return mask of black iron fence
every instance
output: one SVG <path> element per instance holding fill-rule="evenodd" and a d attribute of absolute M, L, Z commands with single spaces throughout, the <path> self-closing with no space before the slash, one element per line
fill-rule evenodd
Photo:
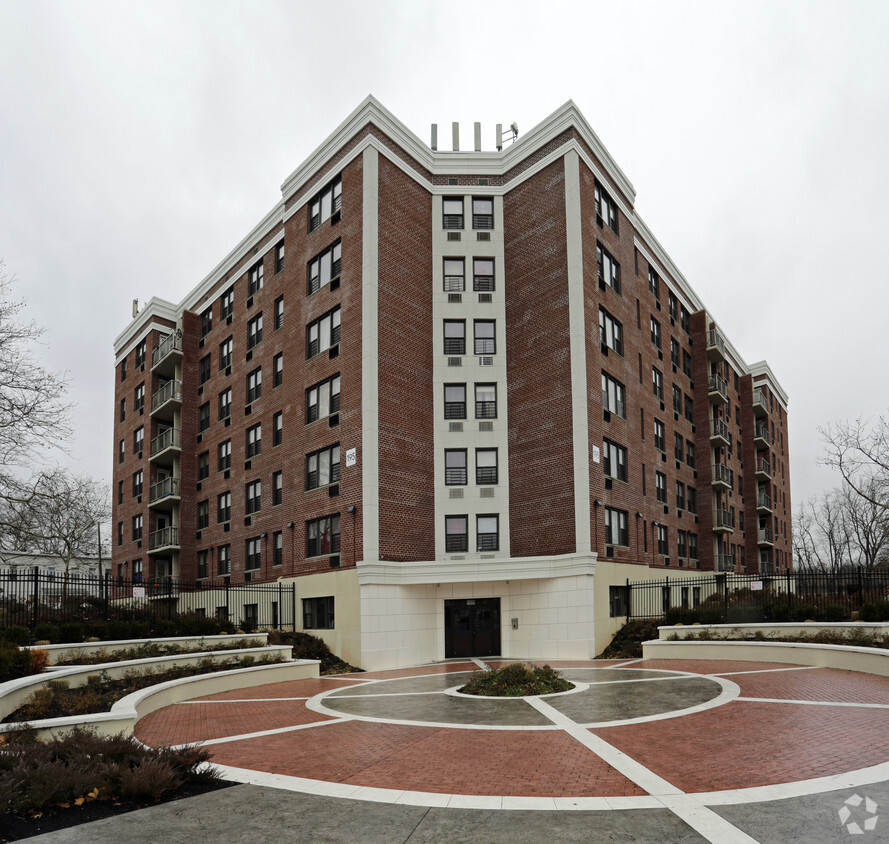
<path fill-rule="evenodd" d="M 17 624 L 34 630 L 41 623 L 56 625 L 69 623 L 86 624 L 93 622 L 129 622 L 207 618 L 230 622 L 235 625 L 295 630 L 298 613 L 295 583 L 274 583 L 187 582 L 171 577 L 129 580 L 110 576 L 67 576 L 35 570 L 0 574 L 0 630 Z"/>
<path fill-rule="evenodd" d="M 864 605 L 889 600 L 889 570 L 878 569 L 851 568 L 840 572 L 796 572 L 777 576 L 745 575 L 726 573 L 671 578 L 655 581 L 626 582 L 626 586 L 611 586 L 611 615 L 630 619 L 666 618 L 684 622 L 717 623 L 814 620 L 837 621 L 848 619 Z"/>

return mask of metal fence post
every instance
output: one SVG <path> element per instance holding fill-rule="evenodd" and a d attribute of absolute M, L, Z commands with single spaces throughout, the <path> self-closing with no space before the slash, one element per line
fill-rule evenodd
<path fill-rule="evenodd" d="M 631 617 L 631 598 L 632 592 L 629 579 L 628 577 L 626 580 L 626 621 L 629 622 Z"/>
<path fill-rule="evenodd" d="M 292 606 L 291 619 L 292 632 L 296 632 L 296 593 L 295 582 L 291 582 L 291 602 Z"/>
<path fill-rule="evenodd" d="M 36 627 L 38 620 L 39 590 L 39 571 L 37 565 L 33 569 L 33 601 L 32 624 L 32 630 Z"/>
<path fill-rule="evenodd" d="M 229 595 L 230 583 L 229 579 L 226 579 L 224 584 L 225 588 L 226 615 L 228 621 L 231 621 L 231 615 L 229 599 Z"/>
<path fill-rule="evenodd" d="M 859 565 L 857 571 L 858 600 L 858 607 L 859 611 L 863 601 L 863 595 L 862 572 L 862 567 L 863 566 Z"/>

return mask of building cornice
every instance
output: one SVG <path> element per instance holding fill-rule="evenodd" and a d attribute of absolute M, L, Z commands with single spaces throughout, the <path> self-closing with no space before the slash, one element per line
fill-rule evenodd
<path fill-rule="evenodd" d="M 157 319 L 162 319 L 177 323 L 181 309 L 173 303 L 153 296 L 149 302 L 145 304 L 128 326 L 115 338 L 114 344 L 115 358 L 119 357 L 127 347 L 147 334 L 154 329 L 168 331 L 170 327 L 153 321 Z"/>
<path fill-rule="evenodd" d="M 749 369 L 754 381 L 764 378 L 768 379 L 769 385 L 780 399 L 786 411 L 788 406 L 789 399 L 787 394 L 774 374 L 767 361 L 763 360 L 750 365 Z"/>

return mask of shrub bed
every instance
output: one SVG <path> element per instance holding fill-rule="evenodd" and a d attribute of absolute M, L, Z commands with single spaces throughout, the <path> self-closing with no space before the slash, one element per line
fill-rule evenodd
<path fill-rule="evenodd" d="M 549 665 L 539 666 L 531 666 L 520 663 L 512 663 L 497 669 L 474 673 L 467 684 L 460 689 L 461 693 L 485 696 L 508 697 L 535 696 L 567 691 L 573 688 L 573 684 L 563 679 L 559 673 Z"/>
<path fill-rule="evenodd" d="M 889 635 L 884 635 L 869 633 L 864 630 L 853 629 L 845 631 L 818 631 L 811 634 L 787 635 L 778 632 L 748 631 L 737 629 L 725 632 L 703 629 L 681 637 L 676 633 L 672 633 L 669 637 L 668 641 L 759 641 L 816 644 L 822 644 L 889 649 Z"/>
<path fill-rule="evenodd" d="M 46 650 L 21 648 L 10 642 L 0 642 L 0 682 L 40 673 L 44 670 L 49 660 L 49 656 Z"/>
<path fill-rule="evenodd" d="M 263 647 L 263 643 L 257 640 L 243 640 L 238 642 L 217 643 L 208 645 L 199 642 L 189 646 L 170 643 L 157 643 L 151 642 L 131 648 L 111 651 L 101 650 L 81 655 L 74 656 L 57 662 L 57 666 L 89 665 L 184 654 L 188 653 L 211 652 L 249 648 Z"/>
<path fill-rule="evenodd" d="M 331 652 L 327 644 L 320 638 L 304 632 L 295 632 L 276 630 L 269 630 L 268 635 L 268 645 L 290 645 L 292 649 L 292 658 L 297 659 L 313 659 L 320 660 L 320 674 L 325 675 L 360 672 L 364 670 L 349 664 Z"/>
<path fill-rule="evenodd" d="M 612 641 L 599 657 L 603 659 L 625 659 L 642 657 L 642 642 L 659 638 L 658 626 L 664 623 L 661 619 L 638 619 L 627 622 L 615 635 Z"/>

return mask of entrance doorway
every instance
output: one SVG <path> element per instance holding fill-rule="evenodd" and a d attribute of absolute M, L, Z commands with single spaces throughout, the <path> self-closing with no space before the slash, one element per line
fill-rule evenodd
<path fill-rule="evenodd" d="M 500 598 L 477 598 L 467 599 L 445 600 L 445 657 L 449 658 L 474 656 L 481 657 L 500 655 L 501 650 L 500 619 Z"/>

